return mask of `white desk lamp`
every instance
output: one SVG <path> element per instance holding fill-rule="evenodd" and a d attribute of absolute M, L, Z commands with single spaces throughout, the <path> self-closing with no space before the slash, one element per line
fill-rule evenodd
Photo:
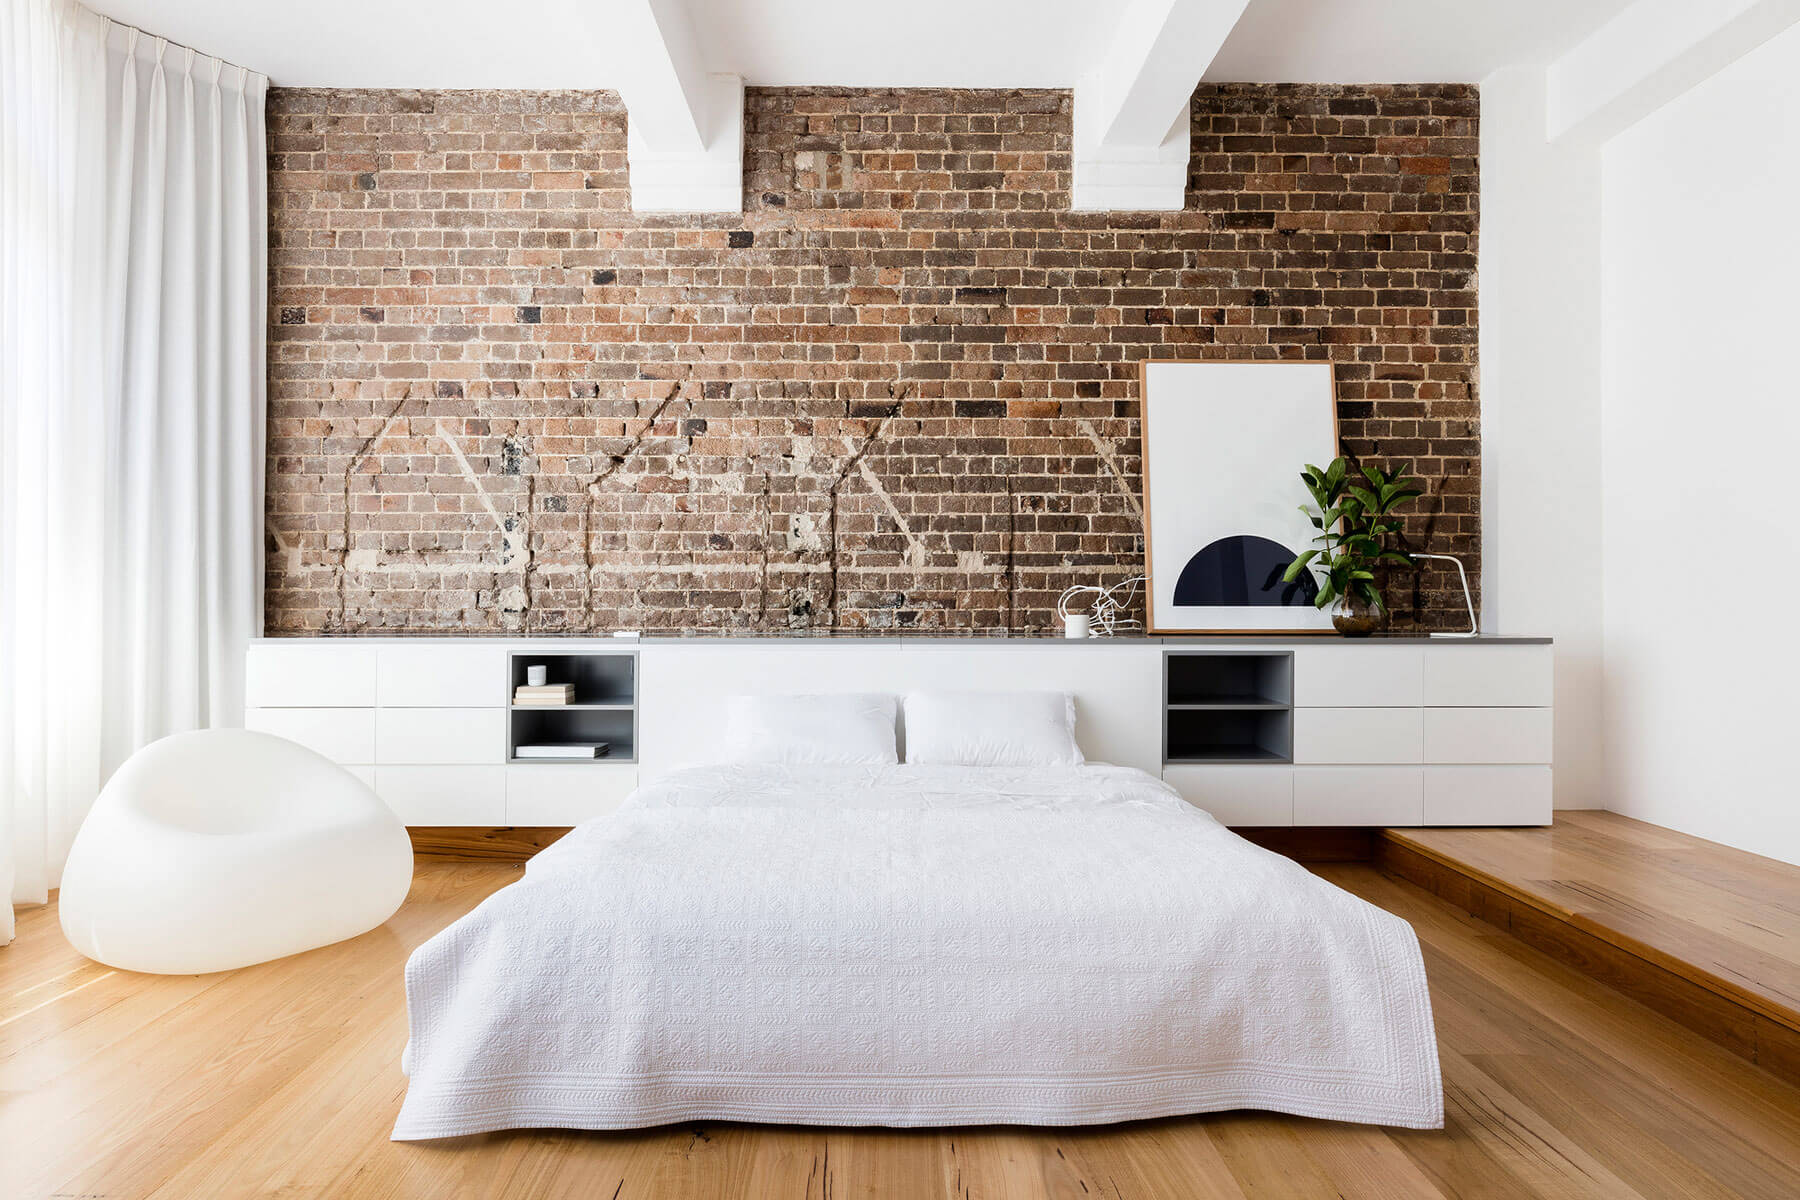
<path fill-rule="evenodd" d="M 1429 636 L 1435 638 L 1473 638 L 1479 635 L 1477 616 L 1472 601 L 1472 595 L 1464 567 L 1459 558 L 1447 555 L 1411 552 L 1410 557 L 1417 559 L 1432 559 L 1452 562 L 1456 566 L 1464 594 L 1465 602 L 1471 629 L 1464 631 L 1432 632 Z"/>

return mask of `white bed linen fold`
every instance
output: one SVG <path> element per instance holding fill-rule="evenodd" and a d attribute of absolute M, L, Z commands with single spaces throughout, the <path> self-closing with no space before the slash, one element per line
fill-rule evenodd
<path fill-rule="evenodd" d="M 627 1128 L 700 1118 L 851 1125 L 1084 1124 L 1239 1108 L 1420 1128 L 1442 1125 L 1442 1090 L 1429 1000 L 1418 945 L 1407 923 L 1238 838 L 1144 772 L 1124 768 L 810 767 L 695 767 L 645 786 L 617 813 L 584 825 L 532 860 L 526 875 L 419 948 L 407 965 L 410 1085 L 393 1136 L 402 1141 L 520 1127 Z"/>

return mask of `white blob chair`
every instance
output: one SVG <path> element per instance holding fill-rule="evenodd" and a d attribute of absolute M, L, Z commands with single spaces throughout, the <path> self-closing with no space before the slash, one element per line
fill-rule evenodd
<path fill-rule="evenodd" d="M 337 764 L 300 745 L 272 735 L 242 730 L 208 730 L 172 735 L 141 749 L 108 781 L 77 834 L 64 872 L 59 903 L 63 932 L 81 954 L 117 969 L 162 974 L 196 974 L 232 969 L 297 953 L 358 935 L 383 924 L 409 892 L 413 864 L 410 840 L 399 819 L 367 785 Z"/>

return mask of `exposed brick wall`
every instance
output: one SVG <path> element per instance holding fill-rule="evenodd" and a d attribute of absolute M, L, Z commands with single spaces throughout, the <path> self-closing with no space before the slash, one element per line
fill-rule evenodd
<path fill-rule="evenodd" d="M 1143 357 L 1328 357 L 1338 363 L 1340 429 L 1349 451 L 1389 463 L 1410 458 L 1433 492 L 1409 530 L 1415 544 L 1477 561 L 1478 433 L 1475 397 L 1478 95 L 1465 87 L 1206 86 L 1195 95 L 1189 208 L 1169 215 L 1069 213 L 1070 98 L 1064 92 L 749 90 L 743 217 L 633 217 L 628 208 L 624 111 L 613 93 L 272 91 L 268 626 L 271 632 L 575 632 L 616 628 L 1044 628 L 1068 582 L 1119 579 L 1142 567 L 1136 367 Z M 1461 610 L 1452 575 L 1432 571 L 1391 591 L 1398 624 L 1451 625 Z"/>

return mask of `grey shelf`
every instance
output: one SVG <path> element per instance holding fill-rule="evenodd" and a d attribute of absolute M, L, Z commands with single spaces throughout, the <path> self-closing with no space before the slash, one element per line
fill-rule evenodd
<path fill-rule="evenodd" d="M 1293 762 L 1293 654 L 1291 650 L 1193 647 L 1164 651 L 1163 731 L 1163 760 L 1165 764 L 1284 764 Z"/>
<path fill-rule="evenodd" d="M 547 666 L 550 683 L 573 684 L 576 702 L 556 705 L 508 703 L 506 762 L 510 765 L 599 765 L 636 763 L 638 742 L 637 695 L 638 666 L 636 648 L 546 649 L 517 650 L 508 656 L 508 695 L 526 680 L 529 666 Z M 600 757 L 580 756 L 549 758 L 516 756 L 515 748 L 526 743 L 608 743 L 609 753 Z"/>
<path fill-rule="evenodd" d="M 1293 707 L 1285 702 L 1252 696 L 1240 697 L 1222 697 L 1214 701 L 1190 703 L 1169 703 L 1165 706 L 1168 711 L 1265 711 L 1284 711 Z"/>
<path fill-rule="evenodd" d="M 623 758 L 610 754 L 594 757 L 509 757 L 505 760 L 508 765 L 569 765 L 630 764 L 635 763 L 635 759 Z"/>
<path fill-rule="evenodd" d="M 1171 757 L 1166 760 L 1167 765 L 1200 764 L 1285 764 L 1292 760 L 1276 752 L 1256 745 L 1220 745 L 1214 752 L 1202 753 L 1189 753 L 1179 757 Z"/>

